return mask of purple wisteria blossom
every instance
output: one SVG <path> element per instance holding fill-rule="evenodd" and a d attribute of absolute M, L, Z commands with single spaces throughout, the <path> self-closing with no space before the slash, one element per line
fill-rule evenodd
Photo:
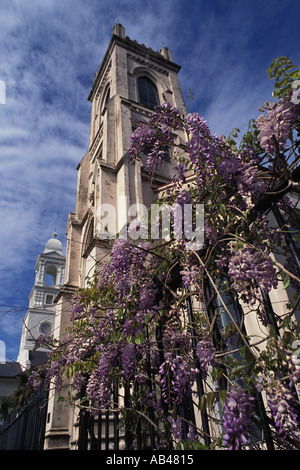
<path fill-rule="evenodd" d="M 195 380 L 195 376 L 197 369 L 187 362 L 183 360 L 181 356 L 171 357 L 171 354 L 167 354 L 167 358 L 159 368 L 159 373 L 161 376 L 162 399 L 170 406 L 179 404 L 187 396 L 191 396 L 192 390 L 192 386 Z"/>
<path fill-rule="evenodd" d="M 227 396 L 224 407 L 223 425 L 224 429 L 223 441 L 225 446 L 230 450 L 239 450 L 242 444 L 247 443 L 247 431 L 250 425 L 251 416 L 254 410 L 254 402 L 253 398 L 248 396 L 246 392 L 241 387 L 232 388 L 227 392 Z"/>
<path fill-rule="evenodd" d="M 237 249 L 235 243 L 231 243 L 230 254 L 228 256 L 228 252 L 218 256 L 216 263 L 219 267 L 228 269 L 228 274 L 232 282 L 232 288 L 241 295 L 241 298 L 251 305 L 256 301 L 259 287 L 267 294 L 272 288 L 276 288 L 278 284 L 276 270 L 270 258 L 265 254 L 258 251 L 251 247 L 244 247 Z"/>
<path fill-rule="evenodd" d="M 99 362 L 97 368 L 93 370 L 89 378 L 86 390 L 89 397 L 92 401 L 95 408 L 98 406 L 103 409 L 108 409 L 111 404 L 111 368 L 113 364 L 113 359 L 110 353 L 103 352 L 100 357 Z"/>
<path fill-rule="evenodd" d="M 270 384 L 267 390 L 267 398 L 270 409 L 275 422 L 275 426 L 280 437 L 285 439 L 289 436 L 299 441 L 300 439 L 300 412 L 298 398 L 295 389 L 284 384 L 281 380 L 278 379 L 274 381 L 270 380 Z"/>
<path fill-rule="evenodd" d="M 187 171 L 187 169 L 185 163 L 181 162 L 177 164 L 174 169 L 178 172 L 178 180 L 184 183 L 186 182 L 186 178 L 185 174 Z"/>
<path fill-rule="evenodd" d="M 40 390 L 43 384 L 43 382 L 40 375 L 37 371 L 32 371 L 31 375 L 30 375 L 26 385 L 27 387 L 31 387 L 34 390 Z"/>
<path fill-rule="evenodd" d="M 175 420 L 172 416 L 168 416 L 167 420 L 168 420 L 171 426 L 171 432 L 174 440 L 181 440 L 183 437 L 182 420 L 180 416 L 177 416 Z"/>
<path fill-rule="evenodd" d="M 131 343 L 124 346 L 121 351 L 121 358 L 122 372 L 125 378 L 130 378 L 134 372 L 135 368 L 136 357 L 135 346 L 133 343 Z"/>
<path fill-rule="evenodd" d="M 212 343 L 210 339 L 206 338 L 198 342 L 196 352 L 201 367 L 205 373 L 207 373 L 209 369 L 209 367 L 214 367 L 216 362 L 215 360 L 216 350 Z"/>
<path fill-rule="evenodd" d="M 272 102 L 267 102 L 262 106 L 262 111 L 266 111 L 266 114 L 262 114 L 257 120 L 257 125 L 260 132 L 258 137 L 261 147 L 268 153 L 284 152 L 285 145 L 289 137 L 290 131 L 292 126 L 298 117 L 299 115 L 300 105 L 291 101 L 291 96 L 286 97 L 280 98 L 278 103 Z"/>

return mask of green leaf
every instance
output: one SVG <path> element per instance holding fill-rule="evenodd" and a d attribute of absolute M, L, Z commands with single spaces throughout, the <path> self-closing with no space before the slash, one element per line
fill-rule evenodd
<path fill-rule="evenodd" d="M 223 217 L 224 219 L 226 215 L 226 206 L 224 204 L 220 204 L 219 207 L 219 211 L 220 213 Z"/>
<path fill-rule="evenodd" d="M 227 395 L 227 390 L 220 390 L 219 393 L 219 398 L 223 406 L 224 406 Z"/>
<path fill-rule="evenodd" d="M 207 407 L 210 408 L 213 406 L 215 400 L 215 396 L 214 392 L 208 392 L 206 395 L 206 399 Z"/>
<path fill-rule="evenodd" d="M 287 289 L 289 287 L 290 283 L 290 279 L 288 275 L 286 275 L 284 281 L 284 289 Z"/>
<path fill-rule="evenodd" d="M 151 318 L 150 312 L 149 314 L 148 312 L 145 316 L 145 323 L 148 324 L 150 322 Z"/>
<path fill-rule="evenodd" d="M 143 342 L 144 338 L 145 337 L 141 334 L 137 335 L 134 339 L 134 343 L 138 345 L 139 345 Z"/>
<path fill-rule="evenodd" d="M 204 395 L 203 394 L 200 398 L 198 408 L 203 411 L 206 409 L 206 396 Z"/>
<path fill-rule="evenodd" d="M 238 365 L 234 367 L 233 367 L 231 371 L 232 375 L 239 375 L 244 371 L 247 366 L 248 368 L 248 364 L 241 364 L 243 365 Z"/>
<path fill-rule="evenodd" d="M 200 397 L 198 408 L 203 411 L 207 408 L 211 408 L 213 406 L 216 397 L 214 392 L 209 392 L 206 394 L 202 395 L 201 399 Z"/>
<path fill-rule="evenodd" d="M 222 377 L 223 373 L 223 369 L 217 367 L 213 367 L 210 372 L 211 378 L 213 382 L 216 382 Z"/>

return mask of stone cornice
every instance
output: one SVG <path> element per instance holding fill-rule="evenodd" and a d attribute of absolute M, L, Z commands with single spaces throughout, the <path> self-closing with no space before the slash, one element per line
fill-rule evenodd
<path fill-rule="evenodd" d="M 68 284 L 64 284 L 61 288 L 59 292 L 55 298 L 53 302 L 53 303 L 57 304 L 59 299 L 64 295 L 72 296 L 77 290 L 78 288 L 78 286 L 76 286 Z"/>
<path fill-rule="evenodd" d="M 156 52 L 150 48 L 149 48 L 144 45 L 132 40 L 128 37 L 123 38 L 115 34 L 113 34 L 101 64 L 95 75 L 94 82 L 87 100 L 92 101 L 99 88 L 100 83 L 104 84 L 105 80 L 104 79 L 108 69 L 111 63 L 110 60 L 113 49 L 117 45 L 126 49 L 130 53 L 134 54 L 133 59 L 139 61 L 143 59 L 137 57 L 137 54 L 144 57 L 147 56 L 151 60 L 152 66 L 157 68 L 164 73 L 168 73 L 167 70 L 175 71 L 177 74 L 181 68 L 179 65 L 164 57 L 160 52 Z M 147 67 L 151 63 L 147 61 Z"/>
<path fill-rule="evenodd" d="M 127 56 L 136 62 L 146 67 L 154 70 L 165 75 L 168 75 L 168 71 L 165 67 L 163 68 L 154 64 L 153 62 L 150 62 L 136 55 L 129 53 L 128 52 Z"/>

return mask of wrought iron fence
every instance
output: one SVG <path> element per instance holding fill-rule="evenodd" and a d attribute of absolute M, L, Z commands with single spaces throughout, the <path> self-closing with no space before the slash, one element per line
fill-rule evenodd
<path fill-rule="evenodd" d="M 29 402 L 19 410 L 12 414 L 8 420 L 0 428 L 0 450 L 43 450 L 43 445 L 44 441 L 47 410 L 47 392 L 42 391 L 35 394 L 33 394 Z"/>

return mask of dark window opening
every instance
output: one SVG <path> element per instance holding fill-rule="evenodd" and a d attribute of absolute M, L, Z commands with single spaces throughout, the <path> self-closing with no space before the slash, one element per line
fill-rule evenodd
<path fill-rule="evenodd" d="M 143 105 L 149 108 L 153 109 L 159 104 L 158 101 L 158 95 L 156 87 L 152 81 L 147 77 L 140 77 L 138 80 L 139 102 Z"/>
<path fill-rule="evenodd" d="M 106 106 L 108 102 L 110 99 L 110 88 L 108 88 L 108 91 L 107 89 L 105 97 L 102 103 L 102 107 L 101 112 L 103 115 L 106 109 Z"/>
<path fill-rule="evenodd" d="M 106 95 L 105 102 L 105 106 L 107 104 L 110 98 L 110 88 L 109 88 Z"/>
<path fill-rule="evenodd" d="M 53 296 L 49 294 L 47 295 L 46 296 L 46 304 L 52 304 L 53 302 Z"/>

